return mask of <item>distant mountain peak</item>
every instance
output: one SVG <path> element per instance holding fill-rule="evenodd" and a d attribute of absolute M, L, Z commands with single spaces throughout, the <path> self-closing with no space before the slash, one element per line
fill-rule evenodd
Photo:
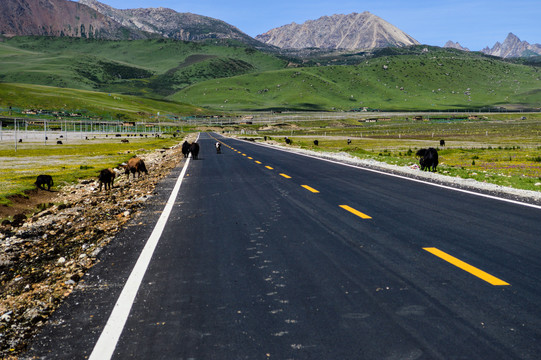
<path fill-rule="evenodd" d="M 452 48 L 464 51 L 470 51 L 469 49 L 461 46 L 458 42 L 454 42 L 450 40 L 444 45 L 444 48 Z"/>
<path fill-rule="evenodd" d="M 360 49 L 368 49 L 392 46 L 398 47 L 419 44 L 415 39 L 377 16 L 367 11 L 361 13 L 352 13 L 347 15 L 337 14 L 330 16 L 323 16 L 316 20 L 309 20 L 301 24 L 293 23 L 276 28 L 257 36 L 256 39 L 267 44 L 283 48 L 297 49 L 306 48 L 339 49 L 355 50 Z"/>
<path fill-rule="evenodd" d="M 503 58 L 520 57 L 536 55 L 541 55 L 541 44 L 530 44 L 526 41 L 521 41 L 518 36 L 510 32 L 507 36 L 503 43 L 496 42 L 492 48 L 487 47 L 480 51 L 489 55 L 501 57 Z"/>

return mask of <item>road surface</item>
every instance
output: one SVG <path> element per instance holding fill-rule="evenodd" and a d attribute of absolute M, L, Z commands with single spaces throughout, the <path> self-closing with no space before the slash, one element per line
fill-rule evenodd
<path fill-rule="evenodd" d="M 200 160 L 190 160 L 184 174 L 179 167 L 161 183 L 157 195 L 142 214 L 117 237 L 83 281 L 51 319 L 44 331 L 35 339 L 28 356 L 50 359 L 99 359 L 110 350 L 113 359 L 539 359 L 541 355 L 541 236 L 541 208 L 526 206 L 290 153 L 213 134 L 200 134 Z M 163 210 L 171 193 L 176 191 L 169 214 L 134 293 L 132 303 L 120 301 L 122 291 Z M 214 150 L 216 139 L 223 143 L 221 155 Z"/>

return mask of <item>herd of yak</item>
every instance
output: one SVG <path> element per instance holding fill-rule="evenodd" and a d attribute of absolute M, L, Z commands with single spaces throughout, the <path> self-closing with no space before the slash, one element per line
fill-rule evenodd
<path fill-rule="evenodd" d="M 437 149 L 431 147 L 426 149 L 424 148 L 417 151 L 416 155 L 419 159 L 420 169 L 435 172 L 438 164 L 438 154 Z M 118 166 L 124 169 L 125 174 L 129 177 L 132 173 L 135 180 L 135 173 L 140 177 L 142 173 L 149 174 L 144 162 L 141 158 L 133 157 L 125 164 Z M 100 184 L 99 191 L 104 187 L 106 191 L 111 189 L 117 173 L 111 167 L 100 171 L 98 178 Z M 191 154 L 194 160 L 198 160 L 199 150 L 199 144 L 195 142 L 191 143 L 185 141 L 182 145 L 182 152 L 185 159 Z M 35 184 L 37 187 L 44 190 L 46 185 L 48 191 L 54 185 L 52 176 L 48 175 L 38 175 Z M 216 142 L 216 149 L 217 153 L 221 153 L 221 147 L 219 142 Z M 445 144 L 444 140 L 441 140 L 439 145 L 444 146 Z M 314 145 L 319 145 L 318 140 L 314 140 Z M 290 140 L 286 136 L 286 144 Z M 351 142 L 348 138 L 348 145 Z"/>
<path fill-rule="evenodd" d="M 134 179 L 137 172 L 137 178 L 141 177 L 141 173 L 148 174 L 148 171 L 144 162 L 140 157 L 133 157 L 125 164 L 119 165 L 119 169 L 123 169 L 129 180 L 130 174 L 132 174 Z M 100 171 L 98 175 L 99 187 L 99 191 L 101 191 L 103 187 L 106 191 L 111 189 L 118 172 L 111 168 L 107 168 Z M 184 157 L 188 157 L 191 152 L 193 159 L 198 159 L 199 149 L 199 144 L 195 142 L 191 143 L 191 144 L 185 141 L 182 146 L 182 152 Z M 52 176 L 43 174 L 38 176 L 34 184 L 44 191 L 46 186 L 49 191 L 54 184 Z"/>

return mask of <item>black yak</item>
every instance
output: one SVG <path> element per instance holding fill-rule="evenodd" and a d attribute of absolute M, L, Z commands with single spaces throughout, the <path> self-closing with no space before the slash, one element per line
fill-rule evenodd
<path fill-rule="evenodd" d="M 192 158 L 195 160 L 199 159 L 198 158 L 199 150 L 199 144 L 194 142 L 190 146 L 190 153 L 192 154 Z"/>
<path fill-rule="evenodd" d="M 417 151 L 416 156 L 420 158 L 419 162 L 421 170 L 435 171 L 438 164 L 438 151 L 434 148 L 429 148 L 427 149 L 421 149 Z"/>
<path fill-rule="evenodd" d="M 182 143 L 182 152 L 185 158 L 187 158 L 190 152 L 190 145 L 187 141 L 184 141 L 183 145 Z"/>
<path fill-rule="evenodd" d="M 102 190 L 102 186 L 105 185 L 105 190 L 111 189 L 115 178 L 116 174 L 111 168 L 107 168 L 100 171 L 100 173 L 98 177 L 98 179 L 100 183 L 100 191 Z"/>
<path fill-rule="evenodd" d="M 51 176 L 49 175 L 38 175 L 35 184 L 37 187 L 44 190 L 44 186 L 47 185 L 47 190 L 51 190 L 50 189 L 53 185 L 53 180 Z"/>

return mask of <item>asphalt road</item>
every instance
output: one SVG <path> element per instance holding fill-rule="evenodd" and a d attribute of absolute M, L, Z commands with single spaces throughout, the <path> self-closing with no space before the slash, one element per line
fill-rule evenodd
<path fill-rule="evenodd" d="M 34 341 L 28 357 L 52 359 L 82 359 L 92 355 L 96 360 L 104 337 L 112 347 L 113 359 L 539 359 L 541 355 L 541 209 L 481 196 L 285 152 L 247 142 L 217 137 L 223 142 L 221 155 L 216 153 L 210 133 L 200 135 L 200 159 L 190 161 L 172 209 L 135 296 L 125 323 L 111 320 L 120 328 L 118 341 L 108 332 L 98 341 L 113 309 L 125 306 L 116 302 L 182 171 L 177 169 L 161 184 L 159 192 L 141 216 L 135 219 L 115 240 L 81 284 L 53 316 L 48 327 Z"/>

